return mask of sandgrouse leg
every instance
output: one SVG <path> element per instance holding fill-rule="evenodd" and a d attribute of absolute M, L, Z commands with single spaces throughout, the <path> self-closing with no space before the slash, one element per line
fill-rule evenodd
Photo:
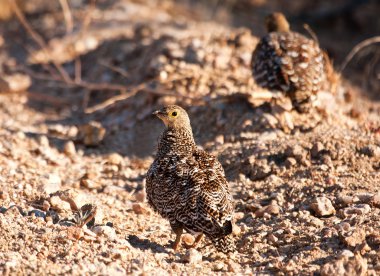
<path fill-rule="evenodd" d="M 172 229 L 176 235 L 176 238 L 174 242 L 173 247 L 172 247 L 174 251 L 177 251 L 181 242 L 181 238 L 183 231 L 183 226 L 181 224 L 175 223 L 173 224 L 171 224 Z"/>

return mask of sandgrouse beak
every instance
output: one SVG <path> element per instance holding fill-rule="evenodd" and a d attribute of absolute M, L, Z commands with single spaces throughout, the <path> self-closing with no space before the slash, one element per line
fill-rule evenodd
<path fill-rule="evenodd" d="M 160 115 L 164 115 L 165 113 L 161 110 L 157 110 L 153 112 L 152 115 L 157 115 L 155 116 L 160 117 Z"/>

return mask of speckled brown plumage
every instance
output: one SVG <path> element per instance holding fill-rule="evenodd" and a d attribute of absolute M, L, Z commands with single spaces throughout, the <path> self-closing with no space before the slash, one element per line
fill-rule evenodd
<path fill-rule="evenodd" d="M 185 110 L 178 106 L 170 105 L 154 113 L 165 123 L 166 128 L 160 138 L 156 157 L 147 174 L 146 187 L 148 202 L 157 213 L 168 219 L 173 230 L 177 236 L 174 245 L 174 249 L 178 247 L 183 229 L 193 234 L 197 234 L 199 239 L 203 233 L 212 240 L 218 250 L 225 252 L 230 252 L 235 250 L 234 242 L 232 238 L 232 222 L 233 210 L 232 197 L 229 191 L 222 166 L 215 157 L 196 146 L 193 136 L 189 118 Z"/>
<path fill-rule="evenodd" d="M 291 98 L 293 105 L 298 111 L 303 112 L 308 111 L 311 105 L 310 100 L 311 96 L 320 90 L 325 79 L 324 58 L 323 53 L 317 42 L 289 29 L 289 25 L 284 16 L 280 13 L 274 13 L 267 17 L 266 22 L 268 34 L 261 39 L 253 53 L 252 62 L 253 75 L 258 85 L 271 90 L 277 90 L 285 92 Z"/>

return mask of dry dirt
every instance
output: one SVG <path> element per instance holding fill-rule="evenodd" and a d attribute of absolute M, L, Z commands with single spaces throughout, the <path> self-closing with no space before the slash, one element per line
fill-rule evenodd
<path fill-rule="evenodd" d="M 302 275 L 379 275 L 380 268 L 380 105 L 366 96 L 366 91 L 350 83 L 344 75 L 335 92 L 321 91 L 315 101 L 316 108 L 309 114 L 299 114 L 289 109 L 286 99 L 280 98 L 270 102 L 262 99 L 269 94 L 259 89 L 252 80 L 249 66 L 250 56 L 258 40 L 248 29 L 231 27 L 215 22 L 194 21 L 193 11 L 167 0 L 160 5 L 153 1 L 102 1 L 94 8 L 80 1 L 71 1 L 75 27 L 71 34 L 65 34 L 64 19 L 59 7 L 47 5 L 25 8 L 29 21 L 48 43 L 44 53 L 23 29 L 16 18 L 1 24 L 1 70 L 3 77 L 20 73 L 33 81 L 27 92 L 3 92 L 0 96 L 0 272 L 6 275 L 56 274 L 149 275 L 251 274 Z M 181 249 L 174 253 L 170 246 L 174 237 L 167 222 L 151 211 L 145 200 L 144 185 L 145 174 L 153 159 L 156 141 L 163 126 L 150 113 L 160 106 L 176 101 L 189 111 L 196 140 L 200 146 L 218 156 L 225 170 L 236 205 L 234 233 L 238 250 L 233 256 L 218 255 L 208 240 L 204 240 L 196 250 Z M 69 83 L 51 75 L 44 64 L 54 59 L 73 78 L 80 62 L 82 83 Z M 120 97 L 109 105 L 98 105 L 112 96 Z M 116 84 L 127 88 L 123 89 L 106 86 Z M 89 93 L 90 85 L 100 86 Z"/>

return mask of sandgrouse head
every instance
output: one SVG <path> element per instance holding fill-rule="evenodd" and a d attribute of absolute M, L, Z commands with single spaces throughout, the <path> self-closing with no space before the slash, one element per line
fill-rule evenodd
<path fill-rule="evenodd" d="M 273 32 L 288 32 L 290 29 L 289 24 L 284 14 L 277 12 L 267 15 L 265 21 L 266 28 L 268 33 Z"/>
<path fill-rule="evenodd" d="M 190 128 L 190 120 L 188 115 L 186 111 L 182 108 L 176 105 L 170 105 L 166 106 L 161 109 L 154 112 L 152 113 L 162 120 L 167 128 Z"/>

